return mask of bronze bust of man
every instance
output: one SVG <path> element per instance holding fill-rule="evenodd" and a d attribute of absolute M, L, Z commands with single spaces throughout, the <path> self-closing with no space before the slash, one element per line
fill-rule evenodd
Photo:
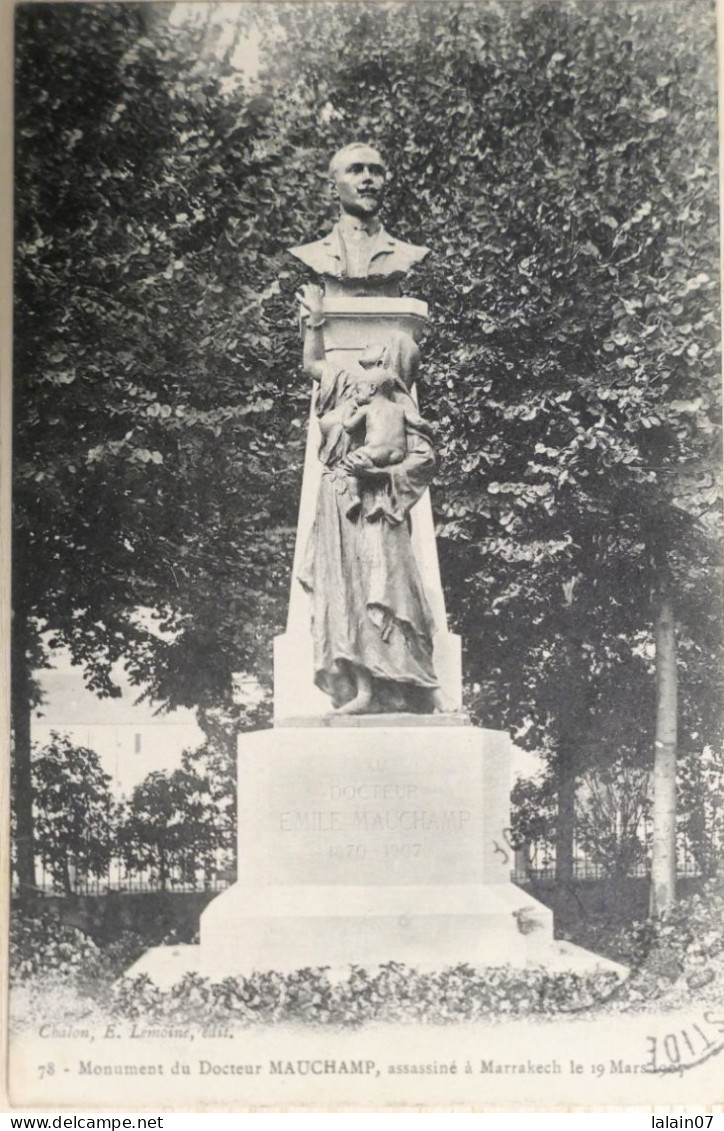
<path fill-rule="evenodd" d="M 340 218 L 330 233 L 323 239 L 290 249 L 293 255 L 324 280 L 327 296 L 369 296 L 376 295 L 399 296 L 400 282 L 412 268 L 424 259 L 430 249 L 396 239 L 387 232 L 378 219 L 383 200 L 387 169 L 378 151 L 365 143 L 356 142 L 342 148 L 332 157 L 329 167 L 329 176 L 340 203 Z"/>

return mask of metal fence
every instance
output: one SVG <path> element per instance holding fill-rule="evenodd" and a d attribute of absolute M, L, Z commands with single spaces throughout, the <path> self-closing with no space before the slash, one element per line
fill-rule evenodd
<path fill-rule="evenodd" d="M 514 865 L 511 871 L 511 880 L 517 884 L 542 880 L 554 880 L 556 876 L 556 857 L 554 844 L 541 840 L 514 851 Z M 573 876 L 575 880 L 584 882 L 601 880 L 618 874 L 611 866 L 592 859 L 581 851 L 574 842 Z M 700 861 L 686 843 L 680 843 L 677 848 L 677 876 L 681 878 L 705 876 L 716 871 L 716 856 L 707 862 Z M 649 878 L 651 873 L 651 859 L 647 857 L 626 868 L 624 875 L 629 878 Z"/>
<path fill-rule="evenodd" d="M 169 869 L 164 881 L 151 870 L 135 870 L 127 868 L 121 861 L 114 860 L 102 876 L 91 876 L 70 872 L 70 894 L 53 874 L 43 866 L 42 861 L 36 861 L 36 890 L 38 894 L 50 896 L 69 894 L 84 896 L 102 896 L 110 894 L 131 894 L 156 892 L 183 893 L 220 892 L 232 884 L 235 877 L 228 869 L 210 874 L 204 870 L 185 867 Z"/>
<path fill-rule="evenodd" d="M 152 871 L 130 869 L 119 860 L 114 860 L 103 876 L 71 875 L 71 894 L 83 896 L 97 896 L 160 892 L 175 893 L 222 892 L 236 880 L 233 870 L 228 868 L 211 872 L 187 867 L 170 869 L 164 882 Z M 555 847 L 548 841 L 539 841 L 517 850 L 510 850 L 511 865 L 510 878 L 516 884 L 556 881 Z M 593 882 L 602 880 L 615 874 L 611 868 L 584 855 L 574 846 L 573 877 L 578 882 Z M 715 862 L 710 869 L 702 865 L 683 844 L 678 854 L 677 873 L 679 877 L 700 877 L 715 871 Z M 39 860 L 36 866 L 36 888 L 40 895 L 54 896 L 67 894 Z M 632 878 L 649 878 L 651 861 L 644 859 L 626 870 L 626 876 Z"/>

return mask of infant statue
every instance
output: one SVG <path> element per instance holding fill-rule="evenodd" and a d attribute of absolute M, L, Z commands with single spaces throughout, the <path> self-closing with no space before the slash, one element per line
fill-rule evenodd
<path fill-rule="evenodd" d="M 357 517 L 361 502 L 357 477 L 401 463 L 407 454 L 407 427 L 427 431 L 428 427 L 410 403 L 402 405 L 393 398 L 396 385 L 395 374 L 384 368 L 384 349 L 377 356 L 374 348 L 367 347 L 360 362 L 363 367 L 374 371 L 369 378 L 357 382 L 353 396 L 353 402 L 342 419 L 345 430 L 352 435 L 364 428 L 364 441 L 343 462 L 350 475 L 349 488 L 350 502 L 346 510 L 347 516 L 353 519 Z M 382 515 L 383 507 L 373 507 L 365 517 L 373 523 Z"/>

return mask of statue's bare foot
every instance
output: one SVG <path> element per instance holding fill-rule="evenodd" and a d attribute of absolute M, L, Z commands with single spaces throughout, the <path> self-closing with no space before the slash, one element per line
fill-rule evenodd
<path fill-rule="evenodd" d="M 439 687 L 432 691 L 431 697 L 433 706 L 433 713 L 452 713 L 456 710 L 452 701 Z"/>
<path fill-rule="evenodd" d="M 357 692 L 353 699 L 337 708 L 334 713 L 340 715 L 347 715 L 367 713 L 370 709 L 372 701 L 372 680 L 366 669 L 353 665 L 356 682 Z"/>
<path fill-rule="evenodd" d="M 371 702 L 372 698 L 371 691 L 364 690 L 359 692 L 354 698 L 341 706 L 335 709 L 333 713 L 337 715 L 348 715 L 366 713 L 370 710 Z"/>

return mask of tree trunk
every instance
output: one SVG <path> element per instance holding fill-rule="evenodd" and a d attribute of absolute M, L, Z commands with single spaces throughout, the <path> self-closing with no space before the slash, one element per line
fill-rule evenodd
<path fill-rule="evenodd" d="M 677 679 L 675 626 L 671 598 L 664 588 L 659 594 L 654 623 L 654 632 L 656 655 L 656 732 L 653 777 L 653 824 L 650 910 L 652 914 L 660 914 L 675 903 L 676 893 L 676 759 L 677 737 Z"/>
<path fill-rule="evenodd" d="M 555 774 L 557 799 L 556 848 L 556 880 L 562 885 L 570 885 L 574 879 L 574 839 L 576 819 L 576 784 L 580 766 L 578 751 L 580 743 L 584 680 L 583 673 L 585 662 L 582 647 L 584 637 L 583 624 L 584 614 L 576 598 L 576 581 L 563 586 L 564 603 L 561 612 L 560 627 L 565 664 L 560 675 L 558 691 L 559 696 Z"/>
<path fill-rule="evenodd" d="M 33 798 L 31 768 L 31 674 L 29 667 L 27 640 L 27 626 L 24 615 L 16 609 L 13 619 L 11 653 L 11 703 L 13 738 L 13 765 L 12 782 L 15 823 L 16 872 L 21 896 L 35 889 L 35 871 L 33 825 Z"/>
<path fill-rule="evenodd" d="M 576 779 L 570 750 L 567 746 L 560 745 L 556 761 L 556 788 L 558 809 L 555 842 L 556 866 L 556 880 L 560 883 L 567 884 L 572 882 L 574 878 L 573 862 L 574 858 L 573 846 L 574 840 L 575 818 Z"/>
<path fill-rule="evenodd" d="M 514 849 L 514 869 L 516 877 L 516 882 L 527 882 L 530 877 L 530 843 L 527 842 Z"/>

